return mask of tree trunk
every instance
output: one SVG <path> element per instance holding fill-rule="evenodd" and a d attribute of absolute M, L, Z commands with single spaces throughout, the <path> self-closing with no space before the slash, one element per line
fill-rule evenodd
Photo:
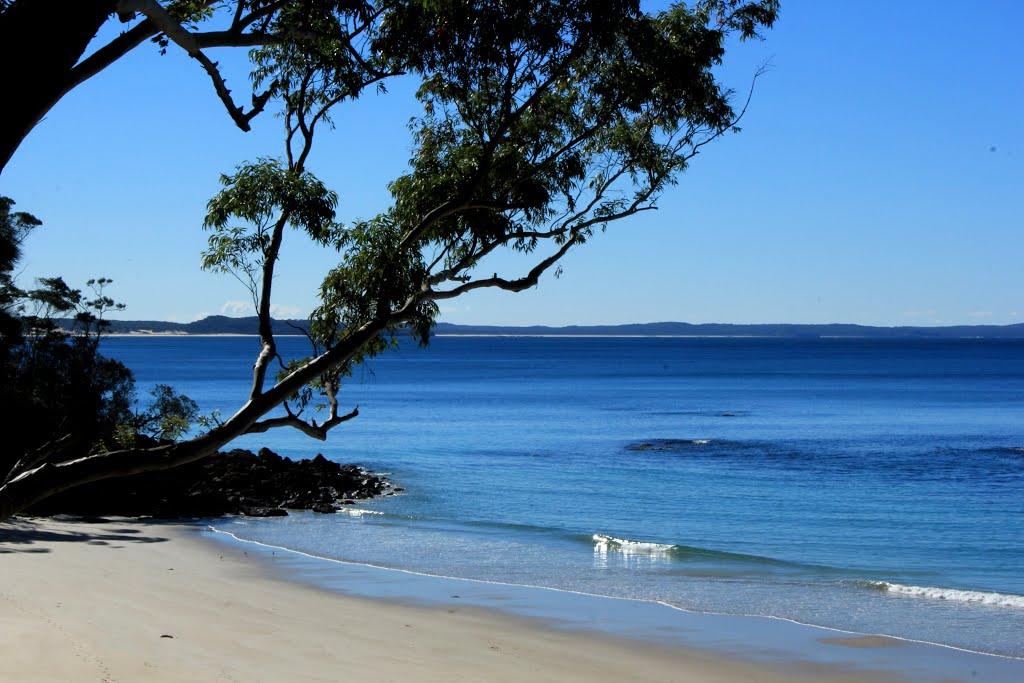
<path fill-rule="evenodd" d="M 114 12 L 117 0 L 16 0 L 8 9 L 0 14 L 0 62 L 3 66 L 0 87 L 5 94 L 3 109 L 3 122 L 0 126 L 0 173 L 4 169 L 21 143 L 34 127 L 61 98 L 71 85 L 71 70 L 81 58 L 86 48 L 99 29 Z"/>
<path fill-rule="evenodd" d="M 0 521 L 4 521 L 40 500 L 73 487 L 105 479 L 167 469 L 194 461 L 216 452 L 217 444 L 194 440 L 188 442 L 146 449 L 117 451 L 103 456 L 89 456 L 65 463 L 47 463 L 19 478 L 15 479 L 0 487 Z"/>

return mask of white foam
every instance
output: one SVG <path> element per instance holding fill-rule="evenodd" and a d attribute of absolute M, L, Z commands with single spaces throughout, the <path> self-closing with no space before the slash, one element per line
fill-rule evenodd
<path fill-rule="evenodd" d="M 674 546 L 670 544 L 663 544 L 625 539 L 621 539 L 601 534 L 594 534 L 592 538 L 595 544 L 595 553 L 604 554 L 611 552 L 618 552 L 624 555 L 664 555 L 670 552 Z"/>
<path fill-rule="evenodd" d="M 691 443 L 695 445 L 706 445 L 710 443 L 712 441 L 709 439 L 694 439 Z"/>
<path fill-rule="evenodd" d="M 901 595 L 956 602 L 972 603 L 1003 607 L 1019 608 L 1024 609 L 1024 596 L 991 592 L 907 585 L 882 581 L 868 582 L 873 587 L 884 591 Z"/>
<path fill-rule="evenodd" d="M 379 511 L 359 508 L 344 507 L 337 511 L 354 517 L 361 517 L 367 515 L 383 515 L 384 513 Z"/>

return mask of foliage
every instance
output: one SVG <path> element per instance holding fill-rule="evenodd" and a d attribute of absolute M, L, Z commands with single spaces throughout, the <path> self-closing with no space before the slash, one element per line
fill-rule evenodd
<path fill-rule="evenodd" d="M 712 70 L 721 63 L 729 35 L 748 40 L 773 23 L 779 7 L 776 1 L 705 0 L 690 7 L 680 4 L 655 14 L 644 13 L 636 0 L 544 0 L 528 3 L 481 0 L 416 0 L 382 6 L 378 19 L 363 14 L 371 63 L 346 50 L 332 60 L 309 45 L 272 45 L 257 51 L 256 83 L 269 86 L 284 104 L 285 154 L 282 160 L 260 159 L 221 177 L 222 188 L 209 203 L 205 225 L 212 232 L 203 267 L 232 273 L 246 284 L 262 317 L 266 312 L 286 225 L 337 251 L 339 263 L 325 275 L 310 325 L 311 357 L 299 360 L 280 359 L 268 323 L 263 327 L 263 352 L 257 361 L 252 398 L 262 394 L 266 362 L 279 359 L 279 383 L 302 373 L 319 356 L 335 358 L 288 396 L 287 415 L 297 417 L 321 393 L 335 415 L 340 380 L 368 358 L 394 346 L 399 331 L 407 328 L 421 345 L 427 343 L 439 309 L 435 301 L 489 286 L 517 292 L 531 286 L 568 252 L 614 221 L 655 208 L 658 196 L 676 181 L 704 145 L 735 128 L 741 113 L 732 106 L 733 93 L 717 81 Z M 393 204 L 374 218 L 336 223 L 337 196 L 305 168 L 316 127 L 342 99 L 353 96 L 376 74 L 413 73 L 421 82 L 417 95 L 424 112 L 411 123 L 414 146 L 408 170 L 389 184 Z M 501 249 L 530 254 L 548 243 L 555 248 L 519 278 L 478 276 L 486 257 Z M 350 349 L 349 341 L 365 329 L 373 333 Z"/>
<path fill-rule="evenodd" d="M 13 274 L 25 236 L 42 223 L 29 214 L 11 212 L 14 201 L 0 196 L 0 298 L 4 303 L 3 355 L 0 359 L 0 411 L 7 423 L 18 427 L 4 433 L 4 447 L 0 461 L 0 480 L 57 458 L 68 458 L 127 445 L 140 433 L 156 439 L 177 439 L 185 434 L 196 417 L 197 404 L 164 385 L 157 386 L 151 406 L 138 414 L 135 410 L 134 378 L 130 370 L 120 362 L 100 354 L 100 340 L 109 323 L 104 317 L 108 311 L 124 309 L 104 292 L 111 280 L 103 278 L 88 281 L 89 293 L 70 287 L 61 277 L 39 279 L 37 287 L 26 291 L 17 287 Z M 70 332 L 60 323 L 70 320 Z"/>
<path fill-rule="evenodd" d="M 259 275 L 274 249 L 274 224 L 281 215 L 290 226 L 304 231 L 317 242 L 325 243 L 333 234 L 337 195 L 311 174 L 296 172 L 281 165 L 276 159 L 261 159 L 254 163 L 241 165 L 234 173 L 221 176 L 223 189 L 209 201 L 204 226 L 213 232 L 201 262 L 204 269 L 232 274 L 245 284 L 253 297 L 257 297 Z M 237 226 L 233 221 L 242 221 Z"/>
<path fill-rule="evenodd" d="M 20 338 L 21 326 L 17 314 L 17 308 L 23 295 L 14 282 L 13 271 L 21 256 L 23 242 L 32 231 L 41 225 L 40 220 L 28 213 L 12 211 L 15 201 L 6 197 L 0 197 L 0 354 L 6 355 L 13 340 Z"/>
<path fill-rule="evenodd" d="M 199 409 L 195 401 L 181 394 L 176 393 L 170 385 L 158 384 L 151 392 L 152 400 L 149 408 L 137 414 L 128 423 L 136 433 L 141 433 L 159 441 L 176 440 L 185 435 L 192 427 L 199 417 Z"/>

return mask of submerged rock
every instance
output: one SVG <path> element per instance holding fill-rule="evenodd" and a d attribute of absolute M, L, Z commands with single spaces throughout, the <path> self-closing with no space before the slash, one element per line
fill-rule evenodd
<path fill-rule="evenodd" d="M 631 451 L 678 452 L 696 450 L 702 450 L 713 444 L 711 439 L 697 438 L 699 439 L 661 439 L 639 442 L 627 445 L 624 449 Z"/>
<path fill-rule="evenodd" d="M 391 486 L 387 480 L 356 465 L 336 463 L 319 454 L 312 459 L 292 460 L 263 447 L 257 454 L 241 449 L 222 452 L 205 459 L 166 471 L 149 473 L 88 484 L 49 498 L 29 510 L 29 514 L 44 515 L 58 514 L 148 516 L 165 518 L 218 516 L 226 514 L 245 514 L 253 516 L 279 516 L 288 514 L 285 509 L 306 509 L 323 513 L 336 512 L 336 506 L 390 492 Z"/>

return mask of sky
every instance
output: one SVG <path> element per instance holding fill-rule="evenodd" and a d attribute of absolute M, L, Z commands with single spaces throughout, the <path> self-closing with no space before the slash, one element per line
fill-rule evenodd
<path fill-rule="evenodd" d="M 732 45 L 718 76 L 743 93 L 757 68 L 768 63 L 740 132 L 709 146 L 654 211 L 617 223 L 565 259 L 562 277 L 547 276 L 527 293 L 481 292 L 442 305 L 442 321 L 472 324 L 607 324 L 660 321 L 747 323 L 856 323 L 874 325 L 1006 324 L 1024 322 L 1024 127 L 1024 4 L 1015 0 L 927 1 L 783 0 L 781 19 L 764 41 Z M 45 222 L 27 243 L 20 283 L 58 273 L 74 285 L 99 275 L 114 279 L 113 296 L 128 305 L 121 318 L 190 321 L 212 314 L 251 315 L 245 292 L 232 277 L 201 272 L 198 259 L 208 237 L 201 226 L 206 202 L 218 188 L 218 176 L 246 160 L 281 154 L 281 120 L 265 113 L 246 134 L 234 127 L 198 64 L 173 49 L 164 57 L 147 44 L 71 93 L 32 132 L 0 179 L 0 192 Z M 386 184 L 404 170 L 412 148 L 407 122 L 419 112 L 411 81 L 393 81 L 385 96 L 370 96 L 337 109 L 334 131 L 321 137 L 310 167 L 340 194 L 340 219 L 368 218 L 389 206 Z M 316 289 L 335 258 L 292 232 L 285 246 L 275 285 L 276 315 L 303 318 L 316 304 Z M 237 95 L 246 92 L 246 65 L 233 53 L 217 54 Z M 117 35 L 116 21 L 99 38 Z"/>

